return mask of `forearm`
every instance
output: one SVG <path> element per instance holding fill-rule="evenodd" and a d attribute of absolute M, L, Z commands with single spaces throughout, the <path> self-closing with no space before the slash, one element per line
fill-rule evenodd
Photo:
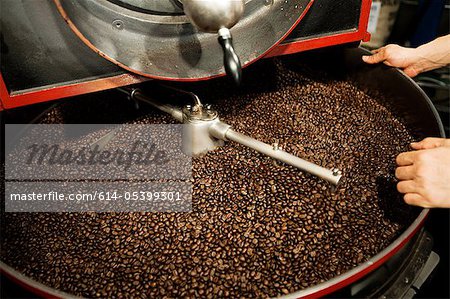
<path fill-rule="evenodd" d="M 422 58 L 424 60 L 422 65 L 423 69 L 422 71 L 426 71 L 443 67 L 450 64 L 450 35 L 446 35 L 438 38 L 432 41 L 417 48 L 417 52 Z"/>

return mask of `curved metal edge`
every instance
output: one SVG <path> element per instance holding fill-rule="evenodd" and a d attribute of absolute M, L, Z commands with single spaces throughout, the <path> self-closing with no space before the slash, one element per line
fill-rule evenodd
<path fill-rule="evenodd" d="M 445 130 L 442 121 L 438 112 L 430 98 L 428 96 L 422 88 L 418 85 L 416 81 L 415 81 L 410 77 L 405 74 L 402 69 L 396 68 L 394 68 L 398 71 L 404 76 L 414 85 L 416 85 L 418 90 L 422 95 L 425 99 L 428 105 L 428 107 L 431 112 L 434 116 L 437 122 L 438 128 L 439 126 L 439 131 L 442 138 L 446 138 Z M 364 49 L 363 50 L 370 52 L 368 50 Z"/>
<path fill-rule="evenodd" d="M 60 0 L 53 0 L 59 12 L 72 31 L 92 50 L 98 54 L 102 57 L 119 66 L 130 71 L 132 70 L 130 70 L 109 58 L 107 55 L 98 49 L 87 39 L 85 37 L 77 28 L 70 19 L 63 8 L 61 3 Z"/>
<path fill-rule="evenodd" d="M 430 211 L 429 209 L 423 209 L 423 210 L 411 225 L 395 241 L 376 255 L 367 261 L 341 275 L 331 279 L 325 282 L 303 290 L 301 290 L 278 298 L 290 299 L 299 298 L 319 298 L 347 286 L 375 270 L 396 253 L 412 238 L 423 225 Z"/>
<path fill-rule="evenodd" d="M 446 138 L 445 130 L 442 121 L 438 112 L 433 103 L 426 93 L 425 92 L 412 78 L 408 76 L 400 69 L 396 67 L 389 67 L 393 69 L 394 69 L 400 73 L 406 80 L 410 81 L 411 85 L 415 86 L 417 90 L 422 96 L 425 100 L 428 105 L 428 107 L 431 112 L 435 118 L 436 121 L 439 129 L 440 135 L 440 137 L 445 138 Z M 367 54 L 372 55 L 372 52 L 360 46 L 358 49 L 363 52 Z"/>
<path fill-rule="evenodd" d="M 323 283 L 286 295 L 279 297 L 284 299 L 299 298 L 318 298 L 324 296 L 347 286 L 375 270 L 400 250 L 417 232 L 423 225 L 430 212 L 430 209 L 424 209 L 409 227 L 396 239 L 387 247 L 367 261 L 337 277 L 331 279 Z M 0 272 L 9 277 L 10 279 L 36 294 L 41 295 L 47 298 L 79 298 L 72 295 L 48 287 L 28 277 L 17 271 L 0 261 Z M 402 75 L 410 80 L 412 84 L 416 85 L 419 92 L 423 95 L 427 102 L 432 113 L 436 116 L 436 120 L 442 137 L 446 137 L 442 122 L 437 111 L 434 107 L 431 101 L 424 91 L 410 78 L 404 74 L 401 70 L 397 69 Z M 365 49 L 359 48 L 365 52 L 371 53 Z M 60 0 L 54 0 L 55 3 Z"/>
<path fill-rule="evenodd" d="M 296 298 L 318 298 L 327 295 L 352 283 L 363 277 L 379 267 L 388 259 L 400 250 L 417 232 L 423 225 L 430 211 L 429 209 L 424 209 L 408 229 L 398 238 L 386 248 L 369 260 L 344 274 L 312 287 L 280 297 L 279 298 L 291 299 Z M 7 277 L 21 286 L 37 295 L 47 298 L 80 298 L 75 296 L 49 287 L 28 277 L 12 268 L 6 264 L 0 261 L 0 272 Z"/>
<path fill-rule="evenodd" d="M 371 258 L 367 261 L 341 275 L 311 287 L 280 297 L 285 299 L 298 298 L 318 298 L 339 290 L 364 277 L 371 272 L 375 270 L 400 250 L 417 232 L 423 225 L 430 211 L 429 209 L 424 209 L 409 227 L 396 239 L 388 246 L 376 255 Z M 393 68 L 413 85 L 426 101 L 431 112 L 434 116 L 441 136 L 445 138 L 445 131 L 441 120 L 439 114 L 428 96 L 413 79 L 408 76 L 399 68 Z M 369 50 L 359 47 L 358 50 L 367 54 L 372 54 Z"/>
<path fill-rule="evenodd" d="M 157 76 L 148 74 L 134 70 L 119 62 L 113 59 L 97 48 L 79 31 L 75 25 L 70 19 L 63 7 L 60 0 L 53 0 L 57 8 L 61 15 L 74 33 L 92 50 L 104 58 L 118 66 L 128 71 L 139 75 L 145 77 L 161 80 L 183 82 L 191 82 L 202 81 L 220 77 L 227 75 L 224 73 L 218 74 L 206 77 L 194 78 L 187 78 L 165 77 Z M 271 47 L 266 51 L 259 56 L 252 60 L 246 63 L 242 67 L 244 68 L 248 66 L 257 61 L 265 56 L 269 53 L 284 40 L 301 21 L 306 14 L 309 10 L 314 1 L 315 0 L 310 0 L 309 2 L 300 16 L 288 31 Z"/>
<path fill-rule="evenodd" d="M 51 288 L 41 283 L 34 280 L 15 270 L 6 264 L 0 261 L 0 273 L 29 291 L 45 298 L 70 298 L 68 299 L 76 298 L 80 298 L 70 294 Z"/>
<path fill-rule="evenodd" d="M 285 299 L 304 298 L 319 298 L 338 290 L 352 283 L 365 276 L 376 269 L 401 249 L 417 232 L 423 225 L 430 211 L 429 209 L 424 209 L 406 231 L 392 243 L 378 254 L 362 264 L 337 277 L 331 279 L 321 284 L 280 297 Z M 35 294 L 48 298 L 80 298 L 64 292 L 53 289 L 26 276 L 0 261 L 0 272 L 12 280 Z"/>

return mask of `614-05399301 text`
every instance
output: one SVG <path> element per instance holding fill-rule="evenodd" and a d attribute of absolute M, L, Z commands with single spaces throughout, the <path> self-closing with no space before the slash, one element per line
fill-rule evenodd
<path fill-rule="evenodd" d="M 102 192 L 95 191 L 92 193 L 71 193 L 67 194 L 55 191 L 51 191 L 47 193 L 38 193 L 34 192 L 30 193 L 16 193 L 10 194 L 9 199 L 12 201 L 63 201 L 67 200 L 74 201 L 72 200 L 81 201 L 113 201 L 118 200 L 135 201 L 139 200 L 144 201 L 182 201 L 180 191 L 162 191 L 164 192 L 156 191 L 135 191 L 131 192 L 127 191 L 123 192 L 111 191 L 100 191 Z"/>

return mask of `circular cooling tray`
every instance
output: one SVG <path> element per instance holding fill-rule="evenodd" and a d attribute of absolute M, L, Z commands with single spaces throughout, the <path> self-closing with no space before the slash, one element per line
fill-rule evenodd
<path fill-rule="evenodd" d="M 177 0 L 144 1 L 140 0 L 104 0 L 100 1 L 84 0 L 54 0 L 59 11 L 73 31 L 92 49 L 106 59 L 132 72 L 149 77 L 168 80 L 187 81 L 195 81 L 219 76 L 225 73 L 223 65 L 223 53 L 216 34 L 199 32 L 183 13 Z M 258 59 L 283 40 L 300 21 L 314 0 L 246 0 L 244 16 L 231 30 L 236 51 L 244 67 Z"/>
<path fill-rule="evenodd" d="M 419 132 L 425 136 L 434 136 L 445 137 L 444 129 L 438 113 L 428 97 L 413 80 L 397 69 L 388 67 L 382 64 L 378 65 L 367 65 L 362 62 L 361 56 L 369 54 L 368 50 L 356 49 L 345 49 L 342 59 L 333 61 L 332 68 L 342 70 L 358 82 L 358 86 L 373 92 L 383 91 L 402 113 L 412 130 Z M 390 244 L 373 257 L 357 266 L 331 279 L 315 285 L 280 297 L 285 299 L 304 298 L 319 298 L 337 291 L 357 281 L 381 266 L 404 247 L 422 227 L 430 211 L 429 209 L 422 209 L 416 219 Z M 9 266 L 0 260 L 0 273 L 6 276 L 19 285 L 36 294 L 46 298 L 80 298 L 55 289 L 45 285 L 23 274 L 19 271 Z M 51 110 L 52 106 L 41 115 Z"/>

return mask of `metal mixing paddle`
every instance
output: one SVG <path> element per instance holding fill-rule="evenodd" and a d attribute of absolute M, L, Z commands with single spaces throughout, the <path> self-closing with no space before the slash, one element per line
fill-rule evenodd
<path fill-rule="evenodd" d="M 193 96 L 195 102 L 193 106 L 187 105 L 182 109 L 166 104 L 160 102 L 143 94 L 139 89 L 118 89 L 127 94 L 133 98 L 147 103 L 160 110 L 167 113 L 180 122 L 184 123 L 183 134 L 183 150 L 187 155 L 196 156 L 204 154 L 217 148 L 224 145 L 226 141 L 230 140 L 253 149 L 262 154 L 312 174 L 325 180 L 335 186 L 339 184 L 342 174 L 338 169 L 328 169 L 286 152 L 279 148 L 265 143 L 236 131 L 228 124 L 220 120 L 217 111 L 213 110 L 209 105 L 203 105 L 195 94 L 183 91 L 182 92 Z M 176 88 L 168 87 L 171 89 L 182 91 Z"/>

